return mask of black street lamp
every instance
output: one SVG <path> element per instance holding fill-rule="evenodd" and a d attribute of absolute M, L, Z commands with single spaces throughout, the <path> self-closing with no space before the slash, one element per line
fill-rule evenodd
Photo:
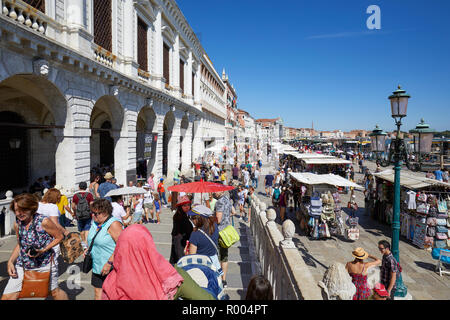
<path fill-rule="evenodd" d="M 422 166 L 422 161 L 423 155 L 431 153 L 431 149 L 433 137 L 436 131 L 432 129 L 430 129 L 429 125 L 425 123 L 423 117 L 420 123 L 416 127 L 416 128 L 408 131 L 413 134 L 413 140 L 414 152 L 417 156 L 417 166 L 420 170 Z"/>

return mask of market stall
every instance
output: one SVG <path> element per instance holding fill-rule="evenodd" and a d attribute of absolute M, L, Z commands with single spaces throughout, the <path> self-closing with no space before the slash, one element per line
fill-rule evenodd
<path fill-rule="evenodd" d="M 353 163 L 350 161 L 334 157 L 323 156 L 321 157 L 309 158 L 305 158 L 301 159 L 302 165 L 302 170 L 307 171 L 319 173 L 341 173 L 342 176 L 345 172 L 345 167 Z"/>
<path fill-rule="evenodd" d="M 450 207 L 450 184 L 421 176 L 402 170 L 400 175 L 401 195 L 400 234 L 418 247 L 423 249 L 432 248 L 449 248 L 448 231 L 450 227 L 450 220 L 448 216 Z M 395 176 L 394 170 L 390 169 L 385 171 L 372 174 L 375 178 L 375 188 L 371 191 L 368 205 L 372 208 L 371 213 L 372 218 L 386 224 L 391 224 L 393 212 L 393 189 Z"/>
<path fill-rule="evenodd" d="M 363 187 L 337 175 L 331 174 L 325 174 L 321 175 L 305 172 L 307 173 L 289 173 L 294 182 L 300 184 L 300 189 L 302 193 L 300 208 L 296 213 L 296 217 L 300 222 L 300 228 L 306 232 L 314 239 L 329 238 L 333 235 L 345 235 L 344 221 L 341 212 L 341 201 L 338 187 L 350 187 L 363 189 Z"/>

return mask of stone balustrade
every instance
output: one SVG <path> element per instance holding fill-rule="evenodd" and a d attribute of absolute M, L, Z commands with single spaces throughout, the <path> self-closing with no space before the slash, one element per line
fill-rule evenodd
<path fill-rule="evenodd" d="M 43 34 L 46 34 L 46 31 L 49 20 L 45 15 L 33 7 L 20 0 L 2 0 L 2 14 L 9 17 L 14 20 L 34 30 Z"/>
<path fill-rule="evenodd" d="M 116 56 L 107 50 L 95 44 L 93 44 L 94 50 L 94 60 L 108 67 L 113 68 L 115 62 L 117 58 Z"/>
<path fill-rule="evenodd" d="M 276 216 L 275 210 L 271 209 L 267 209 L 267 205 L 255 195 L 252 195 L 251 202 L 251 222 L 250 229 L 254 238 L 257 257 L 259 259 L 262 273 L 270 282 L 273 288 L 275 300 L 323 300 L 321 289 L 315 281 L 297 248 L 292 240 L 295 230 L 295 224 L 290 220 L 286 220 L 283 224 L 282 229 L 283 233 L 279 231 L 275 222 Z"/>

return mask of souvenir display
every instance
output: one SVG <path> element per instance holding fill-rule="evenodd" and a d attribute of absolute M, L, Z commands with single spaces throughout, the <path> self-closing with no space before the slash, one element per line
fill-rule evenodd
<path fill-rule="evenodd" d="M 449 216 L 450 202 L 450 191 L 444 187 L 436 187 L 432 190 L 409 190 L 402 186 L 401 201 L 400 224 L 400 235 L 411 241 L 418 247 L 424 249 L 433 248 L 447 248 L 449 237 L 450 220 Z M 391 182 L 376 178 L 376 185 L 375 202 L 371 214 L 372 218 L 386 224 L 391 224 L 393 217 L 393 198 L 394 190 Z"/>

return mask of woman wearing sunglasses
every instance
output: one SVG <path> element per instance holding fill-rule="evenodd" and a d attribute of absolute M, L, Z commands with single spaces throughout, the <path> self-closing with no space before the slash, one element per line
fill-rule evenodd
<path fill-rule="evenodd" d="M 187 214 L 191 209 L 191 200 L 187 196 L 183 196 L 178 200 L 176 212 L 173 217 L 173 226 L 171 234 L 172 236 L 172 242 L 170 260 L 170 264 L 176 264 L 177 262 L 184 254 L 183 252 L 187 242 L 189 239 L 193 229 L 192 225 Z"/>
<path fill-rule="evenodd" d="M 97 199 L 91 203 L 92 221 L 87 240 L 88 240 L 88 247 L 90 247 L 93 240 L 93 245 L 91 250 L 91 254 L 93 262 L 91 284 L 93 285 L 95 293 L 95 300 L 101 300 L 103 283 L 113 266 L 114 254 L 116 243 L 123 229 L 123 226 L 120 220 L 112 216 L 113 209 L 111 203 L 105 199 Z"/>

